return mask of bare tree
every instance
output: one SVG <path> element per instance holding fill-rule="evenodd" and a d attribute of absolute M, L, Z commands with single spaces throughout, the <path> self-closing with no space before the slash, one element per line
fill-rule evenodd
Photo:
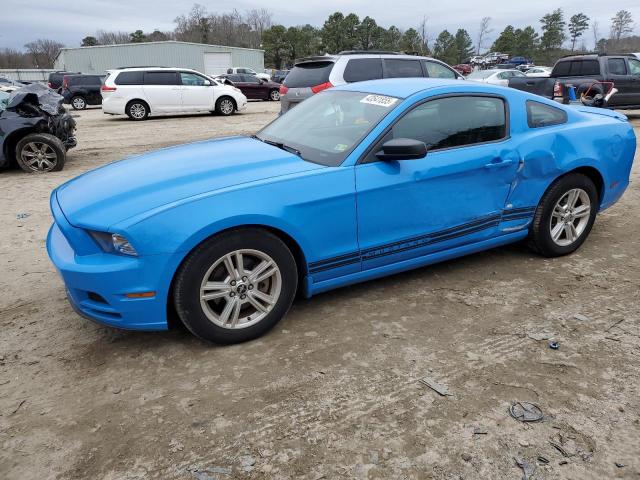
<path fill-rule="evenodd" d="M 489 26 L 492 17 L 483 17 L 481 20 L 479 29 L 477 46 L 476 53 L 478 56 L 480 53 L 480 51 L 483 47 L 483 42 L 485 42 L 488 36 L 492 31 L 492 30 Z"/>
<path fill-rule="evenodd" d="M 633 30 L 633 21 L 632 16 L 630 12 L 625 10 L 621 10 L 615 14 L 616 15 L 612 18 L 611 33 L 611 38 L 617 41 L 631 33 Z"/>
<path fill-rule="evenodd" d="M 247 12 L 245 16 L 247 22 L 253 31 L 257 33 L 261 38 L 264 31 L 270 28 L 273 24 L 272 17 L 273 19 L 273 14 L 266 9 L 262 8 L 263 9 L 253 9 Z"/>
<path fill-rule="evenodd" d="M 8 68 L 12 69 L 17 68 L 33 68 L 33 64 L 32 59 L 28 53 L 16 49 L 8 48 L 0 49 L 0 68 Z"/>
<path fill-rule="evenodd" d="M 418 31 L 421 41 L 420 49 L 420 53 L 424 55 L 429 52 L 429 39 L 427 30 L 426 25 L 429 18 L 423 15 L 422 20 L 418 26 Z"/>
<path fill-rule="evenodd" d="M 54 62 L 60 50 L 64 46 L 62 43 L 48 39 L 39 39 L 24 45 L 32 59 L 34 64 L 37 68 L 46 69 L 53 68 Z"/>
<path fill-rule="evenodd" d="M 592 28 L 591 28 L 593 36 L 594 42 L 594 50 L 598 50 L 597 49 L 599 38 L 599 25 L 597 20 L 594 20 L 592 24 Z"/>
<path fill-rule="evenodd" d="M 129 43 L 131 41 L 129 33 L 121 31 L 108 31 L 100 30 L 96 32 L 95 36 L 98 45 L 112 45 Z"/>

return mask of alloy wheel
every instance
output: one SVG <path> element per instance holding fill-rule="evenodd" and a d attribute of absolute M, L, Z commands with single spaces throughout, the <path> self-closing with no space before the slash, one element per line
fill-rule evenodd
<path fill-rule="evenodd" d="M 583 189 L 576 188 L 568 191 L 560 198 L 554 207 L 550 219 L 550 231 L 553 242 L 558 245 L 564 247 L 572 244 L 578 240 L 588 225 L 591 214 L 591 204 L 589 196 Z"/>
<path fill-rule="evenodd" d="M 76 109 L 81 110 L 85 108 L 86 108 L 86 103 L 84 99 L 80 97 L 74 97 L 72 101 L 72 106 Z"/>
<path fill-rule="evenodd" d="M 234 106 L 232 101 L 227 99 L 225 99 L 221 101 L 220 106 L 221 111 L 226 115 L 228 115 L 232 113 L 234 109 Z"/>
<path fill-rule="evenodd" d="M 243 249 L 228 253 L 214 262 L 204 275 L 200 288 L 200 304 L 207 318 L 217 326 L 230 329 L 242 329 L 256 324 L 269 314 L 278 301 L 282 287 L 282 276 L 279 268 L 272 258 L 263 252 L 251 249 Z"/>
<path fill-rule="evenodd" d="M 21 155 L 21 159 L 24 165 L 34 172 L 47 172 L 52 170 L 57 164 L 58 160 L 56 152 L 54 150 L 49 144 L 41 142 L 29 142 L 22 148 Z"/>
<path fill-rule="evenodd" d="M 130 106 L 130 113 L 134 118 L 139 119 L 143 118 L 146 114 L 146 108 L 141 104 L 137 103 Z"/>
<path fill-rule="evenodd" d="M 271 100 L 274 101 L 279 101 L 280 99 L 280 94 L 278 90 L 272 90 L 270 94 Z"/>

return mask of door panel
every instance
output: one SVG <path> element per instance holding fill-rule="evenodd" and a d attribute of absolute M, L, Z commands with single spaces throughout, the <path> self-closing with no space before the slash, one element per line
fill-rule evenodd
<path fill-rule="evenodd" d="M 415 109 L 400 120 L 379 144 L 391 138 L 411 138 L 431 143 L 433 149 L 423 159 L 395 161 L 375 161 L 375 156 L 366 158 L 370 162 L 356 166 L 356 180 L 359 240 L 364 269 L 369 269 L 482 240 L 496 235 L 502 212 L 519 164 L 519 156 L 511 148 L 511 140 L 506 138 L 505 124 L 501 128 L 496 124 L 505 121 L 504 110 L 491 113 L 482 104 L 482 97 L 453 97 L 430 101 Z M 490 143 L 476 143 L 481 135 L 487 138 L 504 138 Z M 442 147 L 452 142 L 466 142 L 475 143 L 459 147 Z M 493 105 L 502 108 L 502 100 L 490 99 Z M 456 133 L 456 125 L 467 130 Z M 475 113 L 472 103 L 477 102 Z"/>
<path fill-rule="evenodd" d="M 205 85 L 205 78 L 195 74 L 187 72 L 181 72 L 180 77 L 182 85 L 182 107 L 184 111 L 202 111 L 214 109 L 213 101 L 214 95 L 214 89 L 210 86 Z"/>
<path fill-rule="evenodd" d="M 182 108 L 182 98 L 181 87 L 179 84 L 178 74 L 176 72 L 158 71 L 160 72 L 144 72 L 144 83 L 143 90 L 150 103 L 151 111 L 172 112 L 180 111 Z"/>

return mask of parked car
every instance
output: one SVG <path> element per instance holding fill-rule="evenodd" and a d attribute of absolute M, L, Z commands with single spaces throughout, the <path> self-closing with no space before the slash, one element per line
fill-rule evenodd
<path fill-rule="evenodd" d="M 532 63 L 532 60 L 523 56 L 517 56 L 510 58 L 507 62 L 515 67 L 522 65 L 526 65 Z"/>
<path fill-rule="evenodd" d="M 548 78 L 530 78 L 522 79 L 516 78 L 510 79 L 509 86 L 518 89 L 561 101 L 568 102 L 567 85 L 576 87 L 577 96 L 590 91 L 589 96 L 607 93 L 608 87 L 600 82 L 613 82 L 618 92 L 609 99 L 608 106 L 612 108 L 625 109 L 635 109 L 640 108 L 640 60 L 629 54 L 622 55 L 579 55 L 566 57 L 558 60 Z"/>
<path fill-rule="evenodd" d="M 280 101 L 280 84 L 268 80 L 264 80 L 254 75 L 244 74 L 228 74 L 222 76 L 228 79 L 249 99 L 255 99 L 276 101 Z"/>
<path fill-rule="evenodd" d="M 229 68 L 226 73 L 229 75 L 234 75 L 238 74 L 245 75 L 250 75 L 255 76 L 261 79 L 270 82 L 271 78 L 269 74 L 263 72 L 259 73 L 252 69 L 248 68 L 240 68 Z"/>
<path fill-rule="evenodd" d="M 512 70 L 516 69 L 517 70 L 514 65 L 507 63 L 501 63 L 493 66 L 492 69 L 503 70 Z"/>
<path fill-rule="evenodd" d="M 507 86 L 510 78 L 515 77 L 526 77 L 523 73 L 514 69 L 509 70 L 493 69 L 483 70 L 472 72 L 467 78 L 469 80 L 491 84 L 505 86 Z"/>
<path fill-rule="evenodd" d="M 217 139 L 165 149 L 106 165 L 68 182 L 54 190 L 50 198 L 54 221 L 47 238 L 47 251 L 64 281 L 71 304 L 83 315 L 109 326 L 146 330 L 168 329 L 167 317 L 174 311 L 192 333 L 211 342 L 232 343 L 253 339 L 269 330 L 286 314 L 297 292 L 308 298 L 317 293 L 522 240 L 543 256 L 554 257 L 573 253 L 587 238 L 598 213 L 616 203 L 628 186 L 636 145 L 633 128 L 625 116 L 613 111 L 571 107 L 513 89 L 441 79 L 403 78 L 338 86 L 316 95 L 266 126 L 254 136 Z"/>
<path fill-rule="evenodd" d="M 309 57 L 298 61 L 285 80 L 280 89 L 281 99 L 281 113 L 284 113 L 299 103 L 317 93 L 330 87 L 360 81 L 386 78 L 417 77 L 464 79 L 462 75 L 446 64 L 433 58 L 399 54 L 392 52 L 376 52 L 346 51 L 337 55 Z"/>
<path fill-rule="evenodd" d="M 194 70 L 177 68 L 142 67 L 111 70 L 101 89 L 103 113 L 121 115 L 127 114 L 132 120 L 145 120 L 151 115 L 157 115 L 179 113 L 214 112 L 220 115 L 229 115 L 246 108 L 247 99 L 241 91 L 233 86 L 220 84 L 205 75 Z"/>
<path fill-rule="evenodd" d="M 451 67 L 459 73 L 463 75 L 468 75 L 473 72 L 473 68 L 471 65 L 467 64 L 458 64 Z"/>
<path fill-rule="evenodd" d="M 65 75 L 80 75 L 82 72 L 75 72 L 57 71 L 49 74 L 48 79 L 48 87 L 57 92 L 57 93 L 61 93 L 62 89 L 63 79 Z"/>
<path fill-rule="evenodd" d="M 37 172 L 39 173 L 62 170 L 65 163 L 67 150 L 76 146 L 75 129 L 75 121 L 62 107 L 63 98 L 42 84 L 35 83 L 21 88 L 10 94 L 0 91 L 0 168 L 6 168 L 15 165 L 30 173 Z"/>
<path fill-rule="evenodd" d="M 64 75 L 62 84 L 61 95 L 65 98 L 65 103 L 69 104 L 76 110 L 83 110 L 89 105 L 101 105 L 102 101 L 101 88 L 105 78 L 105 75 Z"/>
<path fill-rule="evenodd" d="M 291 70 L 275 70 L 271 78 L 272 81 L 282 84 L 290 71 Z"/>
<path fill-rule="evenodd" d="M 526 72 L 524 72 L 527 77 L 549 77 L 551 73 L 552 69 L 551 67 L 539 66 L 529 68 Z"/>

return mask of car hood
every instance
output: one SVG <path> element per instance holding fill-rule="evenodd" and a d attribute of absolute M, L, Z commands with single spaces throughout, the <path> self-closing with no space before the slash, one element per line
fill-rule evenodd
<path fill-rule="evenodd" d="M 165 149 L 115 162 L 84 174 L 60 186 L 56 192 L 58 202 L 68 221 L 74 226 L 105 230 L 117 223 L 152 210 L 193 196 L 205 194 L 237 185 L 326 167 L 305 161 L 295 155 L 252 138 L 244 137 L 232 137 L 223 139 L 204 141 Z"/>

